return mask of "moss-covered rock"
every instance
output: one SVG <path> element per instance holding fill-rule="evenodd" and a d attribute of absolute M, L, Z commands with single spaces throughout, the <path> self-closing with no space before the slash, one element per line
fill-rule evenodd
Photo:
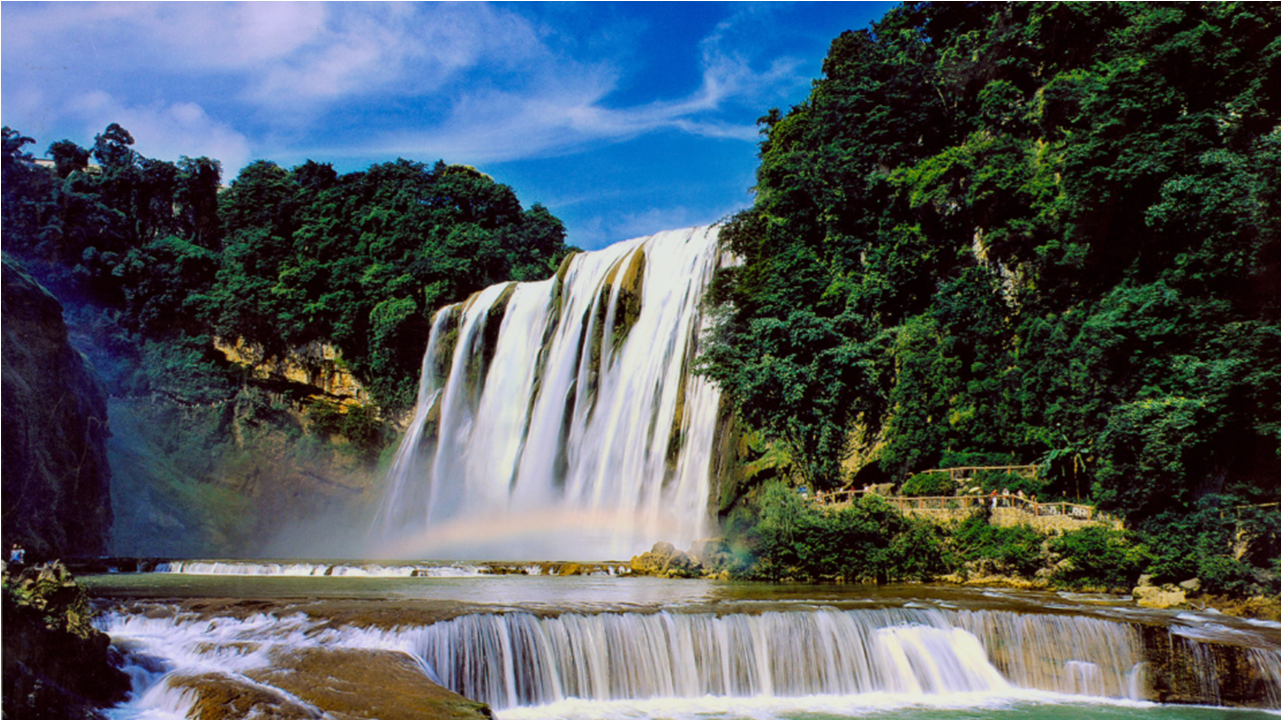
<path fill-rule="evenodd" d="M 25 568 L 15 575 L 6 570 L 0 583 L 3 593 L 3 712 L 4 718 L 94 718 L 95 710 L 123 701 L 130 687 L 129 677 L 113 665 L 109 637 L 93 627 L 88 597 L 61 563 L 55 563 Z"/>

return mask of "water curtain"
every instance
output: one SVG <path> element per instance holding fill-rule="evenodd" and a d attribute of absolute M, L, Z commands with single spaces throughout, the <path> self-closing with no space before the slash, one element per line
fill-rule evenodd
<path fill-rule="evenodd" d="M 625 557 L 660 539 L 685 544 L 706 533 L 709 468 L 719 393 L 713 384 L 691 372 L 704 323 L 700 301 L 719 261 L 716 226 L 660 233 L 573 256 L 546 282 L 497 284 L 436 313 L 424 360 L 415 416 L 398 452 L 375 529 L 392 543 L 383 550 L 390 554 L 425 554 L 462 547 L 496 558 L 561 552 L 578 559 Z"/>

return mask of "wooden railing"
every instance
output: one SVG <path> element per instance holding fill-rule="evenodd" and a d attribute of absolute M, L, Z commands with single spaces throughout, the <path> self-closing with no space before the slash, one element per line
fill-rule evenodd
<path fill-rule="evenodd" d="M 925 470 L 920 473 L 948 473 L 950 480 L 956 481 L 972 478 L 975 471 L 1005 471 L 1022 477 L 1037 478 L 1038 465 L 1007 465 L 1005 466 L 983 466 L 957 467 Z"/>
<path fill-rule="evenodd" d="M 978 509 L 985 506 L 996 509 L 1014 508 L 1034 516 L 1065 516 L 1080 520 L 1093 520 L 1110 518 L 1092 506 L 1068 502 L 1038 502 L 1012 494 L 992 496 L 975 494 L 959 496 L 924 496 L 920 497 L 892 496 L 883 497 L 886 501 L 901 511 L 949 511 Z M 846 490 L 814 494 L 814 501 L 822 505 L 834 505 L 853 501 L 864 490 Z"/>

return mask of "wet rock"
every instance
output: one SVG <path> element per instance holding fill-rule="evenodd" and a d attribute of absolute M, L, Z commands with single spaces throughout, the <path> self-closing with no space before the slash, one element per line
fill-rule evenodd
<path fill-rule="evenodd" d="M 671 543 L 659 542 L 654 545 L 651 550 L 632 558 L 630 564 L 633 574 L 672 577 L 696 577 L 700 575 L 701 564 L 687 553 L 676 549 Z"/>
<path fill-rule="evenodd" d="M 699 540 L 695 542 L 689 551 L 689 556 L 706 569 L 725 567 L 731 558 L 731 553 L 726 539 L 720 537 Z"/>
<path fill-rule="evenodd" d="M 1199 578 L 1194 578 L 1181 582 L 1178 586 L 1188 592 L 1192 593 L 1201 592 L 1201 582 Z"/>
<path fill-rule="evenodd" d="M 208 673 L 198 675 L 170 677 L 166 682 L 169 688 L 181 695 L 181 700 L 190 704 L 186 717 L 192 719 L 318 719 L 324 717 L 320 710 L 301 703 L 276 690 L 220 674 Z"/>
<path fill-rule="evenodd" d="M 493 719 L 489 705 L 469 699 L 432 682 L 408 654 L 389 651 L 345 649 L 306 649 L 286 653 L 275 658 L 272 668 L 248 673 L 254 680 L 282 690 L 315 707 L 331 718 L 364 719 Z"/>

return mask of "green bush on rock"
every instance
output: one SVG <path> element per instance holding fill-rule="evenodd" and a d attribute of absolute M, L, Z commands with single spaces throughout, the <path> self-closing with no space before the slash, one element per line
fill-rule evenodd
<path fill-rule="evenodd" d="M 914 475 L 905 482 L 900 491 L 903 496 L 937 496 L 954 495 L 956 488 L 956 484 L 947 473 L 935 472 L 925 472 Z"/>

